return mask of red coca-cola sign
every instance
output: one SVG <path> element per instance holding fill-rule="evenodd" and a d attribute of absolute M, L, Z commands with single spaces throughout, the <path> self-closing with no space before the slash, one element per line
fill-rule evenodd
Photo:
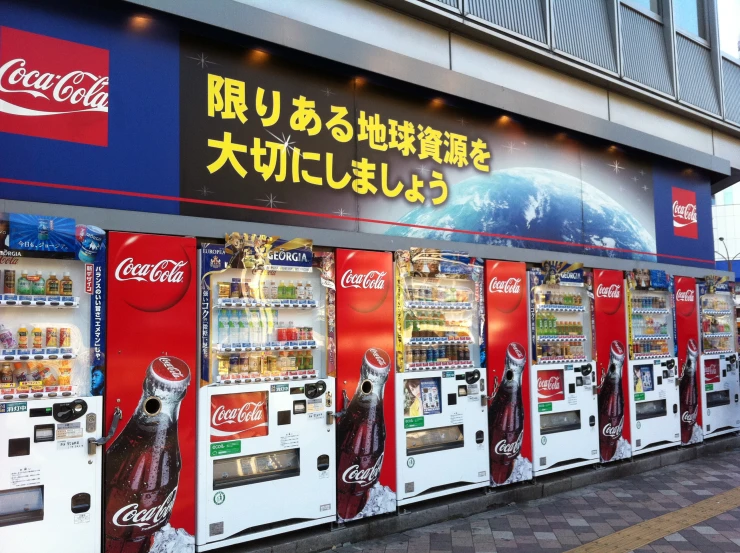
<path fill-rule="evenodd" d="M 696 309 L 696 295 L 695 280 L 692 278 L 680 277 L 676 277 L 675 284 L 675 302 L 677 315 L 684 317 L 689 317 L 695 313 Z"/>
<path fill-rule="evenodd" d="M 706 384 L 719 383 L 720 381 L 720 360 L 716 359 L 709 359 L 704 361 L 704 380 Z"/>
<path fill-rule="evenodd" d="M 217 442 L 263 436 L 268 435 L 268 427 L 267 392 L 247 392 L 245 393 L 212 395 L 211 400 L 210 442 Z"/>
<path fill-rule="evenodd" d="M 107 147 L 108 137 L 109 54 L 108 50 L 6 27 L 0 27 L 0 131 Z"/>
<path fill-rule="evenodd" d="M 136 309 L 148 312 L 165 310 L 178 303 L 190 286 L 192 265 L 183 247 L 174 243 L 165 247 L 152 248 L 148 235 L 132 235 L 123 245 L 111 263 L 114 268 L 111 277 L 117 281 L 127 303 Z"/>
<path fill-rule="evenodd" d="M 497 310 L 503 313 L 511 313 L 519 307 L 524 296 L 523 291 L 526 287 L 522 285 L 525 280 L 525 276 L 519 275 L 515 276 L 509 273 L 511 267 L 509 262 L 491 262 L 490 269 L 486 273 L 488 285 L 488 301 L 492 302 L 492 306 Z"/>
<path fill-rule="evenodd" d="M 392 271 L 379 265 L 373 261 L 371 257 L 356 255 L 362 252 L 350 252 L 351 265 L 342 270 L 336 270 L 339 277 L 338 290 L 356 290 L 356 293 L 349 294 L 349 307 L 353 310 L 360 313 L 371 313 L 383 304 L 393 287 Z"/>
<path fill-rule="evenodd" d="M 697 211 L 696 192 L 676 187 L 672 187 L 672 211 L 674 235 L 687 238 L 698 239 Z"/>
<path fill-rule="evenodd" d="M 549 402 L 564 400 L 564 376 L 562 370 L 551 369 L 553 370 L 540 370 L 537 375 L 538 403 Z"/>
<path fill-rule="evenodd" d="M 609 315 L 616 313 L 620 308 L 623 302 L 622 298 L 623 296 L 622 292 L 624 284 L 621 278 L 621 273 L 617 273 L 621 279 L 617 282 L 608 283 L 600 282 L 595 286 L 595 296 L 597 303 L 597 309 Z"/>

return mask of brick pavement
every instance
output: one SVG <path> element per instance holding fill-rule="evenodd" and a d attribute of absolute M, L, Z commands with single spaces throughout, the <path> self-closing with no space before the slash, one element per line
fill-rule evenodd
<path fill-rule="evenodd" d="M 740 451 L 731 451 L 568 492 L 550 497 L 518 504 L 401 533 L 335 548 L 335 553 L 490 553 L 515 551 L 536 553 L 543 551 L 555 553 L 569 550 L 632 525 L 688 506 L 722 492 L 740 486 Z M 697 552 L 701 553 L 740 552 L 740 507 L 674 534 L 663 537 L 636 551 L 640 552 L 671 553 Z"/>

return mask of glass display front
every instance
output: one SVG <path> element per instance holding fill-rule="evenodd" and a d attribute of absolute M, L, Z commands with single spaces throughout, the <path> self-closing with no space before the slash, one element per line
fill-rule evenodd
<path fill-rule="evenodd" d="M 669 290 L 639 290 L 631 289 L 630 293 L 629 308 L 630 312 L 631 352 L 632 359 L 660 358 L 671 357 L 673 350 L 673 324 L 671 316 L 671 299 Z"/>
<path fill-rule="evenodd" d="M 444 427 L 408 432 L 406 435 L 406 455 L 410 456 L 439 451 L 464 447 L 464 429 L 463 425 L 453 425 Z"/>
<path fill-rule="evenodd" d="M 701 296 L 701 316 L 700 323 L 702 350 L 703 354 L 715 354 L 730 353 L 734 351 L 735 339 L 735 329 L 736 321 L 733 301 L 730 292 L 717 292 L 715 293 L 708 293 Z"/>
<path fill-rule="evenodd" d="M 213 485 L 215 490 L 296 476 L 300 475 L 300 448 L 291 449 L 223 459 L 214 460 Z"/>
<path fill-rule="evenodd" d="M 535 318 L 536 359 L 538 364 L 551 363 L 584 362 L 590 358 L 590 313 L 587 307 L 589 301 L 584 288 L 580 287 L 550 284 L 536 286 L 533 291 Z"/>

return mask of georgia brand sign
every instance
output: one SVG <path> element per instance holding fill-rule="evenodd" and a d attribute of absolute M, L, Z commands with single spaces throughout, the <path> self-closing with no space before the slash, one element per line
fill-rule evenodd
<path fill-rule="evenodd" d="M 696 197 L 696 193 L 692 191 L 676 187 L 672 187 L 672 214 L 674 235 L 686 238 L 698 239 L 697 210 Z"/>
<path fill-rule="evenodd" d="M 217 442 L 263 436 L 268 435 L 267 406 L 267 392 L 248 392 L 246 393 L 214 395 L 211 400 L 210 442 Z"/>
<path fill-rule="evenodd" d="M 538 402 L 548 402 L 564 400 L 563 370 L 539 370 L 537 377 L 537 382 Z"/>
<path fill-rule="evenodd" d="M 5 132 L 101 146 L 108 146 L 108 132 L 109 54 L 108 50 L 6 27 L 0 27 L 0 131 Z"/>

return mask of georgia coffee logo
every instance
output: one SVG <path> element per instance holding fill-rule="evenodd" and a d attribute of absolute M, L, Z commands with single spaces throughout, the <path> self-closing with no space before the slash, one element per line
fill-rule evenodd
<path fill-rule="evenodd" d="M 171 239 L 148 235 L 136 235 L 126 240 L 118 252 L 114 253 L 111 261 L 114 265 L 113 278 L 117 281 L 123 297 L 127 304 L 136 309 L 147 312 L 157 312 L 166 310 L 177 304 L 184 296 L 189 288 L 192 274 L 192 267 L 187 253 L 179 239 Z"/>
<path fill-rule="evenodd" d="M 392 274 L 387 270 L 383 270 L 383 263 L 390 260 L 390 254 L 377 252 L 352 252 L 338 268 L 337 275 L 342 275 L 338 279 L 338 292 L 341 296 L 341 303 L 337 302 L 338 306 L 346 305 L 355 312 L 362 313 L 370 313 L 378 309 L 385 302 L 392 287 Z"/>
<path fill-rule="evenodd" d="M 683 288 L 683 283 L 679 281 L 677 284 L 675 294 L 676 310 L 679 315 L 686 317 L 692 316 L 696 308 L 696 301 L 695 290 L 693 284 L 693 280 L 691 280 L 686 283 L 689 287 Z"/>
<path fill-rule="evenodd" d="M 382 466 L 384 455 L 384 451 L 379 457 L 373 467 L 369 467 L 361 470 L 358 464 L 353 465 L 347 468 L 342 475 L 342 480 L 348 484 L 358 484 L 362 487 L 368 487 L 372 485 L 378 480 Z"/>
<path fill-rule="evenodd" d="M 494 452 L 498 455 L 504 456 L 510 458 L 516 458 L 520 452 L 523 439 L 523 432 L 520 432 L 516 440 L 512 442 L 509 442 L 505 439 L 500 440 L 494 447 Z"/>
<path fill-rule="evenodd" d="M 490 265 L 488 288 L 489 298 L 490 304 L 498 311 L 504 313 L 510 313 L 516 310 L 522 302 L 523 295 L 523 277 L 511 275 L 512 269 L 508 266 L 497 262 Z"/>
<path fill-rule="evenodd" d="M 621 437 L 623 428 L 624 421 L 624 417 L 622 416 L 616 426 L 613 426 L 610 421 L 602 428 L 602 433 L 605 437 L 614 439 Z"/>
<path fill-rule="evenodd" d="M 168 521 L 174 506 L 177 489 L 176 486 L 160 505 L 154 506 L 148 509 L 141 509 L 139 503 L 132 503 L 125 506 L 114 513 L 112 518 L 112 522 L 115 526 L 122 527 L 126 527 L 135 526 L 143 529 L 148 532 L 152 532 L 159 527 Z"/>
<path fill-rule="evenodd" d="M 109 97 L 109 52 L 103 49 L 6 27 L 0 27 L 0 127 L 0 131 L 97 145 L 107 146 L 108 105 Z"/>

